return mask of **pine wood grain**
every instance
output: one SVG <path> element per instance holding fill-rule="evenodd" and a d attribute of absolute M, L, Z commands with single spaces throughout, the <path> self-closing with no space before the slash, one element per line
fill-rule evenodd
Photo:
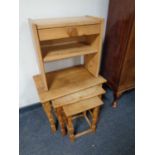
<path fill-rule="evenodd" d="M 97 51 L 98 50 L 94 48 L 90 45 L 88 45 L 81 43 L 72 43 L 68 44 L 65 44 L 52 46 L 44 47 L 43 46 L 42 51 L 44 54 L 44 59 L 43 57 L 44 62 L 46 62 L 58 60 L 72 57 L 85 55 L 87 54 L 96 53 Z"/>
<path fill-rule="evenodd" d="M 41 75 L 44 86 L 44 90 L 48 90 L 47 79 L 46 80 L 45 68 L 44 66 L 42 54 L 39 40 L 38 35 L 38 34 L 37 30 L 36 25 L 33 24 L 32 20 L 29 19 L 29 23 L 31 27 L 31 31 L 33 38 L 33 42 L 36 53 L 38 57 L 38 62 Z"/>
<path fill-rule="evenodd" d="M 75 115 L 88 110 L 102 105 L 103 103 L 103 101 L 98 97 L 95 97 L 91 98 L 84 100 L 71 104 L 63 106 L 63 108 L 64 112 L 67 117 Z"/>
<path fill-rule="evenodd" d="M 81 66 L 77 66 L 61 70 L 53 72 L 51 72 L 47 74 L 47 78 L 49 83 L 49 89 L 50 90 L 46 91 L 44 89 L 40 74 L 33 77 L 36 85 L 37 89 L 41 102 L 43 102 L 55 99 L 69 94 L 77 92 L 90 87 L 101 84 L 107 82 L 105 81 L 107 80 L 100 76 L 96 77 L 95 77 L 84 68 L 83 65 L 79 65 Z"/>
<path fill-rule="evenodd" d="M 59 27 L 44 29 L 38 30 L 39 40 L 42 41 L 54 39 L 68 38 L 72 37 L 81 36 L 97 34 L 101 33 L 100 32 L 100 26 L 99 24 L 97 25 L 85 25 L 79 26 L 75 25 L 77 26 L 67 27 Z"/>
<path fill-rule="evenodd" d="M 95 76 L 97 77 L 99 73 L 100 65 L 102 50 L 103 39 L 104 23 L 104 19 L 102 19 L 101 22 L 99 29 L 100 31 L 99 35 L 95 38 L 93 45 L 97 50 L 97 53 L 93 54 L 85 55 L 84 60 L 85 66 L 88 70 L 90 72 Z M 88 41 L 91 41 L 91 39 L 94 39 L 92 35 L 91 37 L 88 38 Z"/>
<path fill-rule="evenodd" d="M 100 95 L 105 93 L 105 91 L 99 84 L 98 86 L 94 86 L 80 91 L 75 93 L 70 94 L 60 98 L 53 100 L 52 99 L 52 104 L 54 108 L 55 108 L 67 105 L 68 104 L 69 104 L 80 101 L 81 100 L 87 99 L 93 97 Z"/>
<path fill-rule="evenodd" d="M 36 24 L 38 29 L 42 29 L 56 27 L 63 27 L 68 26 L 79 25 L 83 25 L 96 24 L 100 23 L 101 19 L 100 21 L 100 18 L 88 16 L 82 16 L 80 17 L 68 17 L 60 18 L 44 19 L 37 19 L 33 20 L 33 24 Z"/>

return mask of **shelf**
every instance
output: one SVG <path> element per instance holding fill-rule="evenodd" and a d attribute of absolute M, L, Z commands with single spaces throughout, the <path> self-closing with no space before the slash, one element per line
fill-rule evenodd
<path fill-rule="evenodd" d="M 36 27 L 39 29 L 45 29 L 50 28 L 70 26 L 85 25 L 100 24 L 101 22 L 101 18 L 94 17 L 88 16 L 82 16 L 80 17 L 74 17 L 60 18 L 44 19 L 37 19 L 30 21 L 34 24 L 38 26 Z"/>
<path fill-rule="evenodd" d="M 91 45 L 87 45 L 83 43 L 71 43 L 69 44 L 58 45 L 52 46 L 42 47 L 43 59 L 44 62 L 47 62 L 57 60 L 73 57 L 85 55 L 95 53 L 97 53 L 97 49 L 94 49 Z"/>
<path fill-rule="evenodd" d="M 38 75 L 34 76 L 34 79 L 41 102 L 44 102 L 68 95 L 82 90 L 85 89 L 101 84 L 107 82 L 105 81 L 107 80 L 100 76 L 96 77 L 93 76 L 89 71 L 82 66 L 84 65 L 79 65 L 81 66 L 77 66 L 61 70 L 48 73 L 46 74 L 47 78 L 49 89 L 48 91 L 45 91 L 43 85 L 41 77 L 41 75 Z"/>

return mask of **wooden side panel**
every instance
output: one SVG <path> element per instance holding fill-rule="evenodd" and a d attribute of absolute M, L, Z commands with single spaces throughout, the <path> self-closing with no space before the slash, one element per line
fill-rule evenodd
<path fill-rule="evenodd" d="M 135 77 L 135 27 L 133 23 L 133 25 L 130 35 L 131 33 L 129 40 L 126 54 L 122 69 L 120 81 L 118 90 L 124 90 L 122 89 L 132 88 L 134 87 Z"/>
<path fill-rule="evenodd" d="M 133 19 L 134 13 L 134 0 L 110 0 L 108 17 L 106 33 L 103 51 L 104 49 L 104 55 L 102 55 L 101 73 L 107 80 L 109 85 L 116 91 L 117 91 L 119 85 L 121 72 L 123 62 L 126 54 L 126 50 L 130 33 L 134 18 Z"/>
<path fill-rule="evenodd" d="M 100 33 L 96 38 L 93 44 L 95 44 L 93 45 L 97 47 L 96 48 L 98 51 L 98 53 L 87 55 L 84 57 L 84 60 L 85 68 L 96 77 L 98 76 L 100 67 L 101 53 L 102 46 L 103 32 L 104 26 L 103 28 L 104 24 L 104 20 L 103 19 L 100 25 Z"/>
<path fill-rule="evenodd" d="M 46 76 L 44 65 L 43 61 L 42 54 L 39 41 L 38 37 L 38 33 L 37 30 L 36 25 L 32 24 L 31 20 L 29 20 L 30 25 L 32 30 L 33 41 L 36 53 L 38 57 L 38 62 L 41 75 L 44 86 L 44 89 L 47 90 L 48 90 L 48 88 Z"/>

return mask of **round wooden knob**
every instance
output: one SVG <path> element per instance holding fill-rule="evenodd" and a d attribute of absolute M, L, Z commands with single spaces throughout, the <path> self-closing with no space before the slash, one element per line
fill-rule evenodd
<path fill-rule="evenodd" d="M 77 29 L 74 27 L 70 27 L 69 29 L 68 27 L 68 32 L 69 36 L 74 37 L 72 36 L 77 36 L 78 34 Z"/>

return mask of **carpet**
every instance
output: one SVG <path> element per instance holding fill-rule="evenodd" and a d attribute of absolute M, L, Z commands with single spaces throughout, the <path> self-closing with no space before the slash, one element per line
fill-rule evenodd
<path fill-rule="evenodd" d="M 20 112 L 19 117 L 19 130 L 20 128 L 19 136 L 19 140 L 20 144 L 19 147 L 19 151 L 20 155 L 134 155 L 135 153 L 135 90 L 129 91 L 123 94 L 118 103 L 118 108 L 114 109 L 110 106 L 113 99 L 113 91 L 107 87 L 106 93 L 104 96 L 104 105 L 101 109 L 98 123 L 96 133 L 92 133 L 81 137 L 76 139 L 74 143 L 71 143 L 68 136 L 61 137 L 60 129 L 59 125 L 56 134 L 52 134 L 48 121 L 44 112 L 41 106 L 38 106 L 29 110 Z M 76 129 L 79 130 L 87 128 L 87 124 L 84 119 L 80 118 L 73 123 L 76 123 Z"/>

